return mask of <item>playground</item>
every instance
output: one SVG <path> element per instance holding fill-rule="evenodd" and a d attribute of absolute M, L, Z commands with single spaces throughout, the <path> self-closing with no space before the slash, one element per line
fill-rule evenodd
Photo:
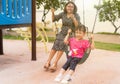
<path fill-rule="evenodd" d="M 4 48 L 5 54 L 1 56 L 0 57 L 0 84 L 60 84 L 53 81 L 55 77 L 58 73 L 63 64 L 66 60 L 66 58 L 65 53 L 62 57 L 58 65 L 58 69 L 56 72 L 52 73 L 48 71 L 47 72 L 43 70 L 44 60 L 45 62 L 47 58 L 49 53 L 46 53 L 44 49 L 43 48 L 45 47 L 37 47 L 37 61 L 31 61 L 31 54 L 29 48 L 26 44 L 27 44 L 26 41 L 16 40 L 3 40 L 4 42 Z M 109 51 L 105 50 L 96 49 L 92 51 L 89 57 L 85 63 L 77 66 L 76 73 L 74 74 L 72 79 L 74 79 L 69 83 L 72 84 L 120 84 L 120 70 L 119 66 L 120 62 L 120 52 Z M 47 45 L 48 47 L 49 52 L 53 43 L 48 43 Z M 37 44 L 38 46 L 42 44 L 38 43 Z"/>
<path fill-rule="evenodd" d="M 46 27 L 41 27 L 41 24 L 40 27 L 42 29 L 37 29 L 36 20 L 36 4 L 35 0 L 16 0 L 11 0 L 5 1 L 7 0 L 1 0 L 0 3 L 0 84 L 58 84 L 60 83 L 54 81 L 54 79 L 67 59 L 65 53 L 64 53 L 59 61 L 57 69 L 55 72 L 45 71 L 43 67 L 47 59 L 51 49 L 53 42 L 45 42 L 43 34 L 38 30 L 42 30 Z M 115 51 L 111 51 L 99 49 L 94 49 L 90 54 L 88 58 L 83 64 L 79 64 L 73 76 L 72 75 L 72 79 L 69 84 L 120 84 L 120 67 L 119 69 L 120 61 L 120 52 Z M 3 39 L 3 32 L 2 30 L 6 28 L 21 28 L 19 27 L 24 27 L 31 28 L 28 33 L 30 33 L 29 34 L 27 40 L 11 40 Z M 120 36 L 118 35 L 112 35 L 94 34 L 95 41 L 109 43 L 120 44 Z M 91 33 L 94 33 L 95 26 L 97 18 L 97 16 L 99 12 L 97 11 L 94 22 L 93 28 Z M 46 13 L 46 9 L 44 9 L 44 12 L 42 20 L 45 24 Z M 84 5 L 84 1 L 83 3 L 83 24 L 85 24 L 85 19 L 84 14 L 85 16 Z M 37 35 L 43 37 L 41 42 L 36 40 Z M 53 4 L 51 5 L 51 1 L 49 1 L 50 3 L 50 7 L 48 7 L 49 10 L 51 6 L 54 6 Z M 119 25 L 118 28 L 114 24 L 114 22 L 113 25 L 118 29 L 119 29 Z M 49 35 L 47 32 L 47 36 L 49 36 L 53 34 Z M 48 51 L 46 53 L 46 46 Z M 58 5 L 58 1 L 57 4 L 55 2 L 54 4 Z M 100 0 L 99 0 L 99 4 L 97 5 L 100 5 Z M 37 5 L 40 6 L 40 2 Z M 116 30 L 114 33 L 118 32 Z M 18 13 L 17 9 L 18 10 L 20 11 Z M 40 0 L 36 0 L 38 1 L 42 1 Z M 76 0 L 72 0 L 70 1 L 74 1 Z M 28 43 L 29 41 L 29 45 L 28 47 Z M 89 32 L 88 30 L 87 33 Z"/>

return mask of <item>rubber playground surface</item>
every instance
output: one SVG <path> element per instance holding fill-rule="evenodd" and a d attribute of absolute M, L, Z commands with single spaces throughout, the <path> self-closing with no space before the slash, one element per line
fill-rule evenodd
<path fill-rule="evenodd" d="M 49 53 L 47 53 L 45 52 L 43 44 L 39 42 L 37 44 L 37 61 L 31 61 L 31 52 L 28 46 L 26 41 L 10 40 L 4 40 L 4 55 L 1 55 L 0 58 L 0 84 L 60 84 L 53 81 L 55 77 L 58 73 L 60 69 L 66 60 L 66 58 L 65 53 L 62 57 L 59 62 L 57 71 L 53 73 L 52 73 L 49 71 L 44 71 L 43 66 L 45 62 L 47 59 Z M 92 51 L 89 57 L 85 63 L 77 66 L 76 70 L 72 78 L 72 81 L 68 84 L 120 84 L 120 52 L 118 52 L 103 50 L 96 49 Z M 49 43 L 48 46 L 48 51 L 50 51 L 52 44 L 53 43 Z"/>

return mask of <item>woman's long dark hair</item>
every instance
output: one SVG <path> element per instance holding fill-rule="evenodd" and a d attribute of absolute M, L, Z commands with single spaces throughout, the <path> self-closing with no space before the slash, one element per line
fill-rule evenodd
<path fill-rule="evenodd" d="M 74 7 L 73 13 L 75 14 L 77 11 L 77 7 L 74 2 L 70 1 L 67 3 L 66 4 L 64 8 L 64 13 L 67 13 L 66 6 L 71 3 L 72 5 L 73 3 Z"/>

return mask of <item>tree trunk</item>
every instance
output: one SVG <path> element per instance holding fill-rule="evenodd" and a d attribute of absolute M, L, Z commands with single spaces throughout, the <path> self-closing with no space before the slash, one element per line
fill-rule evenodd
<path fill-rule="evenodd" d="M 118 29 L 120 28 L 120 26 L 118 27 L 116 26 L 114 22 L 111 21 L 111 22 L 115 29 L 114 34 L 116 34 Z"/>
<path fill-rule="evenodd" d="M 118 29 L 119 28 L 115 28 L 114 34 L 116 34 Z"/>

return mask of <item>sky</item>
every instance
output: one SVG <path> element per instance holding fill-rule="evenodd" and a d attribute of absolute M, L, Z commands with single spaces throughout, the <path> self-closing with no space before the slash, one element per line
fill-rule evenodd
<path fill-rule="evenodd" d="M 98 0 L 75 0 L 75 5 L 76 3 L 77 7 L 81 7 L 82 9 L 83 5 L 83 1 L 84 1 L 84 5 L 85 9 L 90 10 L 94 10 L 94 5 L 97 4 L 98 4 Z M 79 11 L 79 8 L 78 9 Z"/>
<path fill-rule="evenodd" d="M 94 5 L 97 5 L 99 1 L 100 0 L 84 0 L 84 11 L 85 15 L 84 16 L 85 16 L 84 21 L 85 19 L 85 24 L 89 29 L 89 31 L 92 31 L 92 28 L 95 20 L 96 10 L 94 7 Z M 81 23 L 84 24 L 83 22 L 83 0 L 75 0 L 75 4 L 77 5 L 79 16 L 80 14 L 81 19 Z M 98 28 L 97 31 L 99 31 Z M 97 20 L 98 20 L 98 19 L 97 18 Z M 96 23 L 97 23 L 97 22 L 96 21 Z"/>

